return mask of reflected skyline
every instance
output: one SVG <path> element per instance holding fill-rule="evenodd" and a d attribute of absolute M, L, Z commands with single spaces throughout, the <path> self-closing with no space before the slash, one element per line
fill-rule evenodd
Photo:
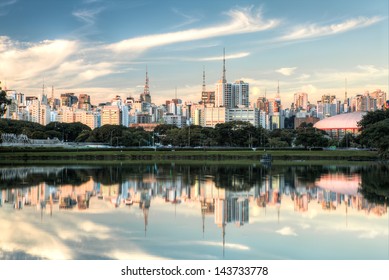
<path fill-rule="evenodd" d="M 197 235 L 191 244 L 203 244 L 199 247 L 215 248 L 208 257 L 234 259 L 237 255 L 231 255 L 231 251 L 239 251 L 247 258 L 260 258 L 251 248 L 253 243 L 242 245 L 239 237 L 259 231 L 266 235 L 271 228 L 274 236 L 287 238 L 305 235 L 321 219 L 319 227 L 326 226 L 350 233 L 360 232 L 355 238 L 359 239 L 388 241 L 387 202 L 368 201 L 360 192 L 364 176 L 372 172 L 375 167 L 293 166 L 278 166 L 270 169 L 263 169 L 259 166 L 194 166 L 173 164 L 132 166 L 115 166 L 105 171 L 105 177 L 101 176 L 102 167 L 36 167 L 1 168 L 0 212 L 2 221 L 8 214 L 11 219 L 20 215 L 18 210 L 26 211 L 26 219 L 36 219 L 40 213 L 40 224 L 36 224 L 37 228 L 69 216 L 98 219 L 99 223 L 91 223 L 98 228 L 104 228 L 103 236 L 112 230 L 101 217 L 109 217 L 112 223 L 120 216 L 129 214 L 136 223 L 127 225 L 117 225 L 117 230 L 122 231 L 122 227 L 130 227 L 138 240 L 152 252 L 154 251 L 146 241 L 163 242 L 155 236 L 165 237 L 164 232 L 171 230 L 184 231 L 186 235 Z M 157 252 L 150 258 L 174 258 L 178 255 L 184 259 L 199 258 L 190 254 Z M 18 180 L 26 180 L 30 175 L 43 180 L 35 185 L 20 184 Z M 0 245 L 0 258 L 11 258 L 6 241 Z M 305 258 L 288 252 L 280 252 L 279 257 L 265 256 L 263 258 Z M 98 258 L 95 252 L 87 256 L 83 254 L 64 256 L 58 258 Z M 60 174 L 72 174 L 67 180 L 52 181 L 52 176 Z M 170 246 L 175 247 L 184 240 L 167 239 Z M 178 224 L 183 223 L 188 225 L 181 229 L 167 225 L 172 222 Z M 388 251 L 380 257 L 368 257 L 388 259 Z M 10 181 L 16 181 L 16 188 L 9 187 Z M 119 256 L 107 258 L 129 258 L 126 254 Z M 302 177 L 303 172 L 309 172 L 310 176 Z M 374 224 L 365 228 L 365 222 Z M 352 257 L 360 259 L 364 254 Z M 219 246 L 222 253 L 216 253 Z M 31 257 L 43 257 L 32 254 Z M 82 238 L 89 239 L 88 235 Z M 162 247 L 159 243 L 156 248 Z"/>

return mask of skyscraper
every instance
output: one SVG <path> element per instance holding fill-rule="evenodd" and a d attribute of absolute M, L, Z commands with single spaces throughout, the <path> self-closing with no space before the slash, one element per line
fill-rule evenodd
<path fill-rule="evenodd" d="M 307 110 L 308 102 L 308 94 L 303 92 L 299 92 L 294 94 L 294 103 L 296 110 L 303 109 L 303 110 Z"/>
<path fill-rule="evenodd" d="M 249 105 L 249 84 L 241 80 L 239 80 L 232 84 L 232 95 L 233 99 L 231 103 L 231 107 L 242 106 L 248 107 Z"/>

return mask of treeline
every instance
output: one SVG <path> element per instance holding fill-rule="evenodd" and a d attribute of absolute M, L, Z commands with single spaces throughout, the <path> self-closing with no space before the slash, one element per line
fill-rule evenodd
<path fill-rule="evenodd" d="M 157 126 L 152 133 L 140 128 L 131 128 L 118 125 L 106 125 L 92 130 L 86 125 L 79 123 L 65 123 L 53 122 L 45 126 L 31 122 L 0 119 L 0 133 L 24 134 L 33 139 L 57 138 L 66 142 L 84 142 L 103 143 L 115 146 L 153 146 L 158 144 L 185 147 L 211 147 L 215 146 L 234 147 L 263 147 L 280 148 L 300 146 L 305 148 L 312 147 L 327 147 L 331 146 L 342 147 L 349 147 L 378 148 L 383 158 L 389 158 L 389 110 L 380 110 L 373 112 L 368 112 L 359 123 L 361 133 L 357 136 L 346 134 L 340 141 L 332 139 L 324 132 L 304 123 L 298 129 L 277 129 L 269 131 L 246 122 L 236 121 L 216 125 L 215 128 L 210 128 L 193 125 L 181 128 L 171 125 L 162 124 Z"/>
<path fill-rule="evenodd" d="M 282 129 L 268 131 L 260 127 L 258 128 L 247 122 L 236 121 L 216 125 L 215 128 L 210 128 L 193 125 L 181 128 L 171 125 L 162 124 L 157 126 L 153 132 L 146 131 L 142 128 L 131 128 L 118 125 L 106 125 L 92 130 L 87 126 L 81 123 L 67 123 L 53 122 L 45 126 L 33 122 L 2 119 L 0 121 L 0 133 L 24 134 L 31 139 L 48 139 L 57 138 L 62 141 L 69 142 L 81 142 L 102 143 L 114 146 L 124 146 L 128 147 L 139 146 L 152 146 L 157 145 L 187 147 L 198 147 L 202 146 L 211 147 L 215 146 L 236 147 L 273 147 L 277 148 L 294 146 L 315 147 L 323 147 L 328 146 L 330 139 L 324 132 L 316 129 L 311 126 L 303 126 L 297 130 L 289 129 Z"/>

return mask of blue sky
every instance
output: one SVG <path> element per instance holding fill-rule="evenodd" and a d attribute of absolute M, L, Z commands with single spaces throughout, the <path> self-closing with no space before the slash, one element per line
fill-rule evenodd
<path fill-rule="evenodd" d="M 65 1 L 39 0 L 0 0 L 0 80 L 10 88 L 32 95 L 41 95 L 43 79 L 48 89 L 53 85 L 57 96 L 63 92 L 89 93 L 93 103 L 110 100 L 114 95 L 129 96 L 139 96 L 144 85 L 146 65 L 148 69 L 152 99 L 157 105 L 174 97 L 176 87 L 178 97 L 186 101 L 196 102 L 200 99 L 203 66 L 205 68 L 207 89 L 212 90 L 222 74 L 222 52 L 226 49 L 227 81 L 232 82 L 241 78 L 250 83 L 250 98 L 252 102 L 266 91 L 268 97 L 274 97 L 279 83 L 284 108 L 289 106 L 295 92 L 306 91 L 311 102 L 315 102 L 323 94 L 334 94 L 343 99 L 346 77 L 349 96 L 379 88 L 388 92 L 388 0 L 354 1 L 310 1 L 306 0 L 286 1 L 275 0 L 269 1 L 248 0 L 242 1 L 220 0 L 205 1 L 151 0 L 69 0 Z"/>

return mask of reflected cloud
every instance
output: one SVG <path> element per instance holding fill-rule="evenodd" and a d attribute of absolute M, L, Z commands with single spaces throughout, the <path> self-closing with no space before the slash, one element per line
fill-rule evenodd
<path fill-rule="evenodd" d="M 163 258 L 156 255 L 149 254 L 139 251 L 135 250 L 130 253 L 126 251 L 116 250 L 114 250 L 103 254 L 108 257 L 108 258 L 120 260 L 169 260 L 169 258 Z"/>
<path fill-rule="evenodd" d="M 285 227 L 281 229 L 276 231 L 276 233 L 281 234 L 279 235 L 290 236 L 297 236 L 297 233 L 290 227 Z"/>
<path fill-rule="evenodd" d="M 71 251 L 68 247 L 49 232 L 47 232 L 43 229 L 38 228 L 35 224 L 14 220 L 4 219 L 0 216 L 0 232 L 2 232 L 2 237 L 0 241 L 0 249 L 8 252 L 17 251 L 24 252 L 30 255 L 45 259 L 53 259 L 57 260 L 68 259 L 72 259 L 73 255 Z M 22 220 L 28 220 L 27 218 Z"/>
<path fill-rule="evenodd" d="M 273 166 L 271 170 L 263 170 L 259 167 L 245 166 L 191 166 L 176 164 L 151 164 L 123 165 L 118 169 L 114 166 L 102 172 L 102 167 L 76 167 L 77 172 L 66 166 L 66 175 L 74 174 L 73 184 L 52 185 L 52 176 L 56 177 L 64 167 L 48 168 L 43 167 L 5 168 L 0 169 L 3 182 L 0 188 L 0 229 L 1 234 L 0 251 L 13 252 L 15 256 L 35 256 L 47 259 L 89 259 L 93 258 L 122 259 L 167 259 L 171 258 L 214 259 L 221 258 L 221 248 L 234 250 L 233 258 L 257 258 L 259 253 L 264 258 L 300 258 L 300 253 L 292 252 L 294 248 L 306 240 L 318 238 L 326 240 L 339 238 L 333 242 L 345 249 L 337 256 L 349 256 L 348 246 L 358 241 L 365 246 L 379 246 L 387 238 L 387 205 L 367 201 L 355 187 L 372 178 L 381 178 L 383 169 L 375 166 L 327 167 L 311 167 L 303 166 L 289 167 Z M 270 243 L 281 236 L 295 236 L 296 245 L 274 252 L 262 251 L 264 244 Z M 61 197 L 74 198 L 82 207 L 85 198 L 90 196 L 88 206 L 83 208 L 78 205 L 70 207 L 61 207 Z M 11 185 L 17 178 L 28 181 L 31 176 L 40 180 L 37 185 L 22 185 L 19 189 Z M 371 255 L 381 259 L 382 252 L 372 252 Z M 365 256 L 365 249 L 360 248 L 358 258 Z M 265 241 L 260 245 L 257 241 L 258 235 Z M 342 238 L 347 238 L 346 244 L 339 244 Z M 320 251 L 327 252 L 325 246 L 320 245 Z M 7 258 L 13 253 L 6 253 L 3 258 Z M 249 186 L 244 189 L 235 186 Z M 51 210 L 49 203 L 54 200 Z M 312 257 L 321 256 L 319 252 Z M 240 180 L 235 180 L 238 173 Z"/>
<path fill-rule="evenodd" d="M 380 235 L 379 232 L 378 232 L 374 230 L 369 230 L 371 231 L 368 231 L 359 235 L 358 238 L 363 239 L 373 239 Z"/>
<path fill-rule="evenodd" d="M 227 248 L 235 250 L 241 250 L 243 251 L 250 250 L 250 247 L 249 247 L 245 245 L 230 243 L 225 243 L 224 247 Z M 199 245 L 208 246 L 223 247 L 223 242 L 202 241 L 201 241 L 196 241 L 198 242 L 194 242 L 194 243 Z"/>
<path fill-rule="evenodd" d="M 303 229 L 307 229 L 311 228 L 311 225 L 307 224 L 300 224 L 301 228 Z"/>
<path fill-rule="evenodd" d="M 110 238 L 109 232 L 110 234 L 110 230 L 108 227 L 99 225 L 94 223 L 90 221 L 85 221 L 78 225 L 78 227 L 81 231 L 82 230 L 90 236 L 94 236 L 95 238 L 102 239 L 106 239 Z"/>

